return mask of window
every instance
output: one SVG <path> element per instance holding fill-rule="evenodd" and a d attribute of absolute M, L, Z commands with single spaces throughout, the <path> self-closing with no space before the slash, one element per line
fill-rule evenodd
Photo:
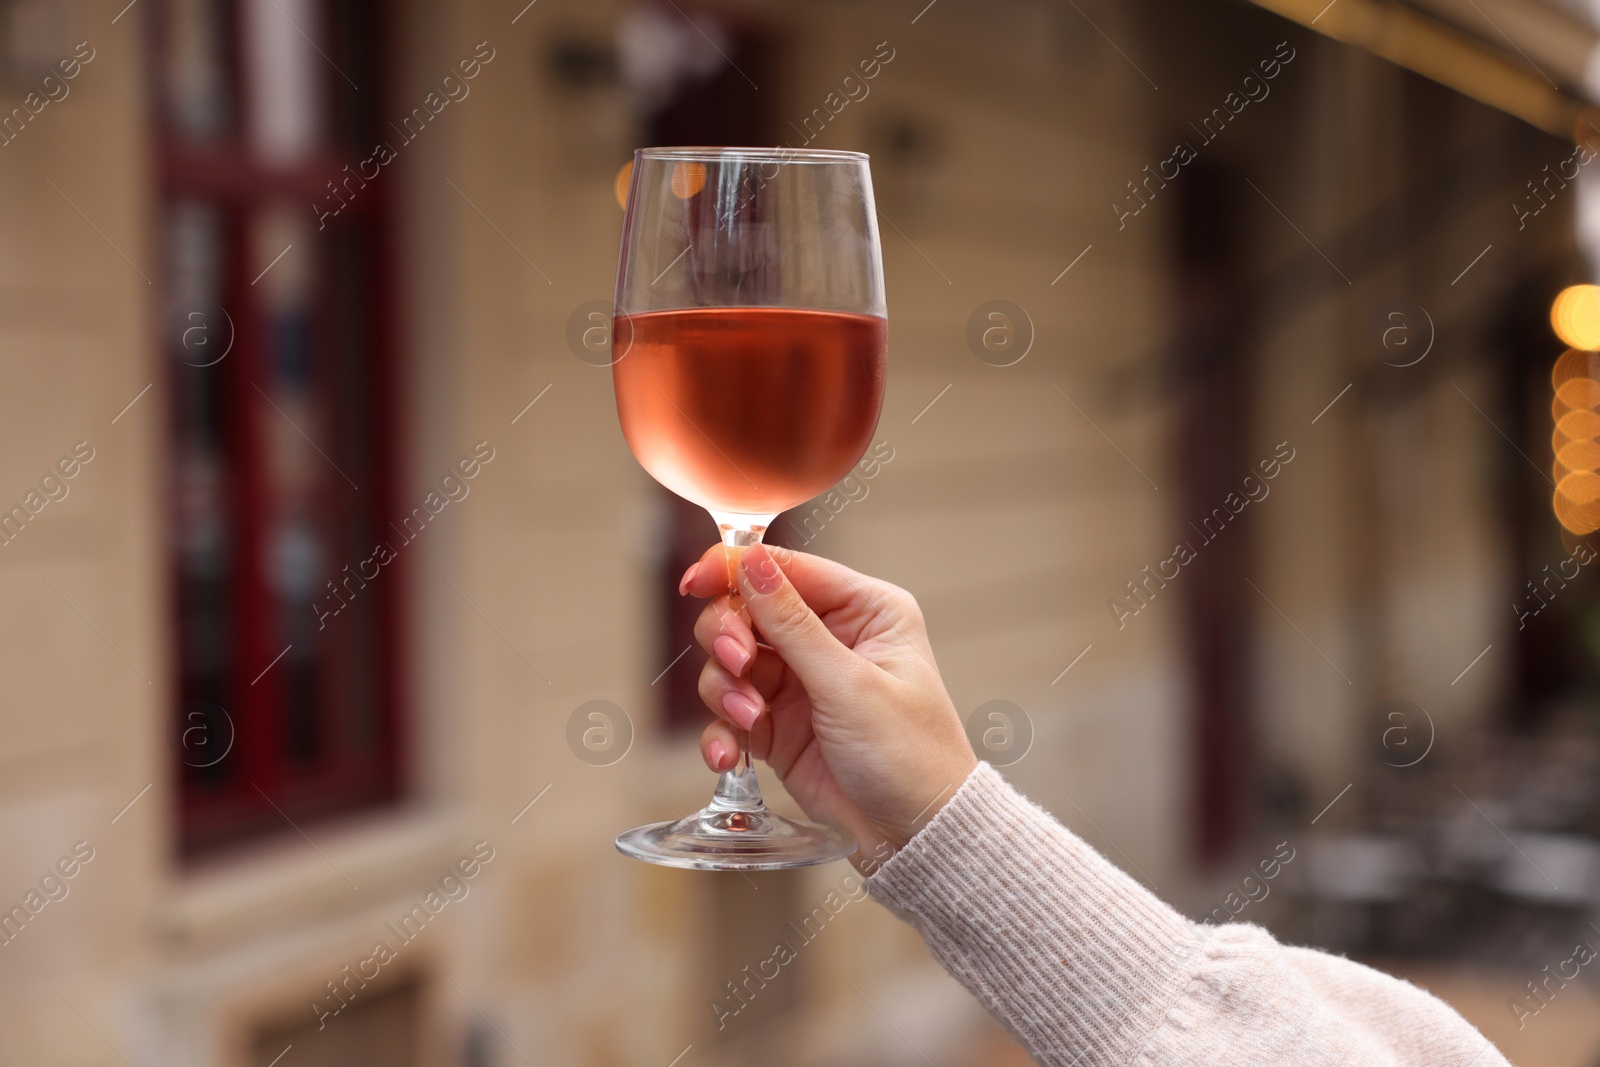
<path fill-rule="evenodd" d="M 379 139 L 381 8 L 347 0 L 168 0 L 150 19 L 155 78 L 163 376 L 171 394 L 168 493 L 181 815 L 180 849 L 186 856 L 394 796 L 399 784 L 398 564 L 385 566 L 376 579 L 350 581 L 380 539 L 391 509 L 395 354 L 385 315 L 389 174 L 370 181 L 349 178 Z M 344 209 L 326 216 L 334 182 Z"/>

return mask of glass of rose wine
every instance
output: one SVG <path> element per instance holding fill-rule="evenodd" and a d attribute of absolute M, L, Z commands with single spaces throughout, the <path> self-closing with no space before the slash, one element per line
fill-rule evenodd
<path fill-rule="evenodd" d="M 876 428 L 885 387 L 887 323 L 879 240 L 867 155 L 843 151 L 697 147 L 639 149 L 634 156 L 620 249 L 613 343 L 613 372 L 618 414 L 626 441 L 641 465 L 663 486 L 710 511 L 729 554 L 758 543 L 775 516 L 830 489 L 860 460 Z M 752 766 L 745 736 L 739 762 L 720 776 L 711 804 L 687 818 L 637 827 L 618 836 L 617 848 L 628 856 L 663 865 L 703 869 L 783 869 L 827 862 L 850 855 L 856 844 L 837 829 L 783 817 L 765 808 Z"/>

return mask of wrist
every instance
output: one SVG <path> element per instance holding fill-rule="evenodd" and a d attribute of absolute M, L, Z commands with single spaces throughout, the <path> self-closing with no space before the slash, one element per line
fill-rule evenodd
<path fill-rule="evenodd" d="M 870 828 L 856 833 L 858 849 L 848 857 L 853 868 L 864 877 L 869 877 L 898 852 L 904 845 L 898 845 L 889 837 Z"/>
<path fill-rule="evenodd" d="M 920 787 L 910 792 L 907 796 L 918 800 L 927 799 L 916 809 L 911 811 L 884 835 L 888 843 L 896 851 L 904 847 L 924 828 L 953 797 L 979 764 L 975 756 L 969 749 L 952 755 L 937 772 L 925 776 Z"/>

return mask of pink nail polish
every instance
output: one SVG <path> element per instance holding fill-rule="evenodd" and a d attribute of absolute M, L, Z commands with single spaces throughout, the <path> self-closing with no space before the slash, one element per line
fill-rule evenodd
<path fill-rule="evenodd" d="M 739 729 L 750 730 L 760 713 L 760 707 L 749 697 L 739 691 L 730 691 L 722 700 L 723 710 Z"/>
<path fill-rule="evenodd" d="M 680 596 L 685 595 L 689 585 L 695 576 L 700 566 L 699 562 L 690 566 L 681 578 L 678 590 Z"/>
<path fill-rule="evenodd" d="M 716 638 L 713 645 L 718 660 L 727 670 L 736 676 L 741 675 L 750 657 L 741 644 L 731 635 L 723 634 Z"/>
<path fill-rule="evenodd" d="M 764 545 L 756 544 L 745 551 L 741 563 L 751 585 L 758 593 L 769 594 L 777 591 L 782 585 L 783 577 L 779 567 Z"/>
<path fill-rule="evenodd" d="M 708 747 L 708 753 L 712 769 L 719 769 L 722 762 L 726 754 L 726 747 L 721 741 L 712 741 Z"/>

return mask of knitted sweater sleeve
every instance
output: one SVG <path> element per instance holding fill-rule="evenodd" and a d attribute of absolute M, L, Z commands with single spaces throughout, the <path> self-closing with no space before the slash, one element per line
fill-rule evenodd
<path fill-rule="evenodd" d="M 934 957 L 1008 1027 L 1035 1060 L 1046 1067 L 1215 1067 L 1222 1064 L 1293 1063 L 1296 1067 L 1453 1064 L 1462 1067 L 1510 1067 L 1505 1058 L 1449 1006 L 1413 985 L 1336 956 L 1280 945 L 1259 927 L 1241 924 L 1213 927 L 1191 923 L 1012 788 L 991 766 L 981 763 L 929 824 L 867 880 L 869 892 L 920 931 Z"/>

